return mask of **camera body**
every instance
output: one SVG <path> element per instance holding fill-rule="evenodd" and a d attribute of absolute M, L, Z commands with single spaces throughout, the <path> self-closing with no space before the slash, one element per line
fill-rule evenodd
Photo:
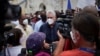
<path fill-rule="evenodd" d="M 71 21 L 72 19 L 67 18 L 63 18 L 59 20 L 57 20 L 57 22 L 59 25 L 58 29 L 65 39 L 66 38 L 70 38 L 71 25 Z"/>
<path fill-rule="evenodd" d="M 71 31 L 71 22 L 73 18 L 73 11 L 72 10 L 66 10 L 66 14 L 61 14 L 60 17 L 57 19 L 57 22 L 59 24 L 58 30 L 60 31 L 61 34 L 63 35 L 64 38 L 70 38 L 70 31 Z M 59 19 L 60 18 L 60 19 Z"/>

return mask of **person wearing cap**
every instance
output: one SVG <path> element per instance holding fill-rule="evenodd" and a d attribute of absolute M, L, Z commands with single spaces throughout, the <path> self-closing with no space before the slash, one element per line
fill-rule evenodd
<path fill-rule="evenodd" d="M 60 42 L 57 47 L 55 53 L 57 53 L 53 56 L 99 56 L 100 54 L 100 42 L 99 35 L 100 31 L 99 33 L 100 30 L 99 25 L 100 25 L 99 18 L 91 13 L 85 12 L 83 11 L 81 12 L 74 16 L 74 17 L 72 21 L 72 31 L 70 32 L 71 38 L 76 48 L 72 49 L 73 50 L 63 51 L 63 53 L 61 49 L 63 49 L 63 45 L 61 45 L 65 43 L 62 41 L 64 39 L 60 40 Z M 58 34 L 62 36 L 61 37 L 63 36 L 60 34 Z"/>
<path fill-rule="evenodd" d="M 47 53 L 43 52 L 43 43 L 46 37 L 46 35 L 44 33 L 40 32 L 35 32 L 31 34 L 28 38 L 26 42 L 26 47 L 28 54 L 28 55 L 37 56 L 51 56 Z"/>

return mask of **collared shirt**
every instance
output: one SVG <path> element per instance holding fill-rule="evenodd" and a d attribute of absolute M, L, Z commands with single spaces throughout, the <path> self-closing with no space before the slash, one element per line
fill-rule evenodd
<path fill-rule="evenodd" d="M 42 32 L 46 34 L 46 43 L 50 43 L 49 44 L 56 41 L 59 41 L 59 38 L 57 34 L 58 28 L 58 24 L 56 22 L 52 28 L 47 24 L 49 23 L 47 23 L 43 24 L 40 28 L 40 32 Z"/>
<path fill-rule="evenodd" d="M 40 20 L 35 24 L 34 31 L 35 32 L 39 32 L 40 27 L 45 23 L 41 20 Z"/>

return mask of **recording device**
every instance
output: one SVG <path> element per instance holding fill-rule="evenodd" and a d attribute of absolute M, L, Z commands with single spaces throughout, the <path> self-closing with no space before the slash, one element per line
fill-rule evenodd
<path fill-rule="evenodd" d="M 73 19 L 64 18 L 62 19 L 57 21 L 58 25 L 59 23 L 59 28 L 58 29 L 65 39 L 66 38 L 70 38 L 71 25 L 71 20 Z"/>
<path fill-rule="evenodd" d="M 61 15 L 60 18 L 62 19 L 58 19 L 57 22 L 59 24 L 59 28 L 58 29 L 65 39 L 66 38 L 70 38 L 71 25 L 72 17 L 73 19 L 72 11 L 71 10 L 67 10 L 65 15 Z"/>
<path fill-rule="evenodd" d="M 50 55 L 53 56 L 53 53 L 56 48 L 57 45 L 55 43 L 51 43 L 50 46 L 49 50 L 50 48 Z"/>

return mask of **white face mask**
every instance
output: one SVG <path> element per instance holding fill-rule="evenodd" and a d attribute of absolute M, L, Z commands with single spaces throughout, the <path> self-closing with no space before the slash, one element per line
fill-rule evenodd
<path fill-rule="evenodd" d="M 41 18 L 40 14 L 39 16 L 38 14 L 38 18 Z"/>
<path fill-rule="evenodd" d="M 47 19 L 47 23 L 50 25 L 54 23 L 54 20 L 52 19 Z"/>
<path fill-rule="evenodd" d="M 71 30 L 70 34 L 73 42 L 76 43 L 77 41 L 72 32 Z"/>
<path fill-rule="evenodd" d="M 23 24 L 28 24 L 28 19 L 24 19 L 26 20 L 23 20 Z"/>
<path fill-rule="evenodd" d="M 19 23 L 18 19 L 17 21 L 11 21 L 12 24 L 18 25 Z"/>

